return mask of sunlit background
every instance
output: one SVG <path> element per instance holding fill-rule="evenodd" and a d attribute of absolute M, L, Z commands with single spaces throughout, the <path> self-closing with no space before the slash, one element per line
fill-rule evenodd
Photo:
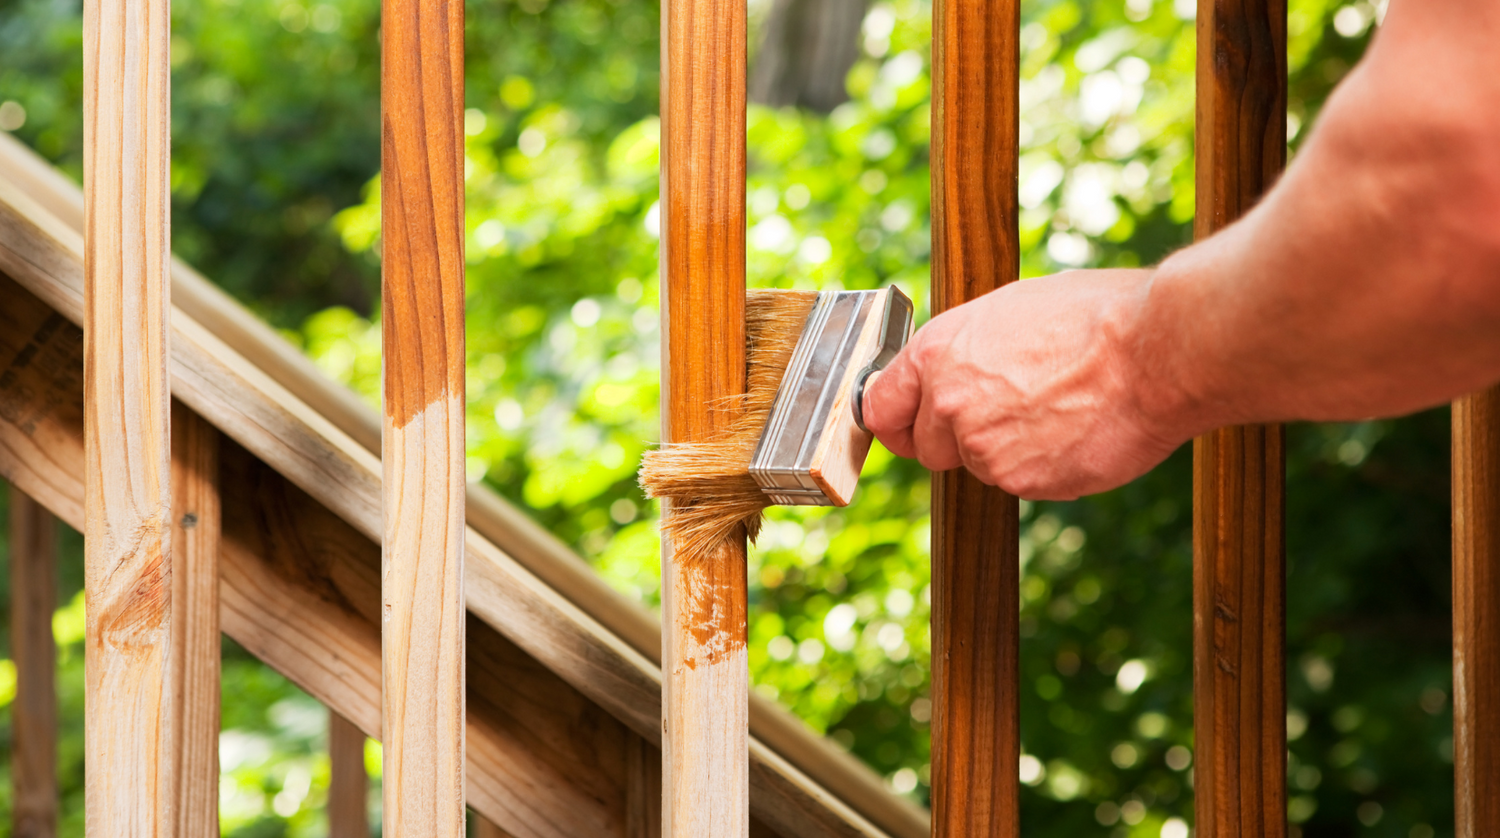
<path fill-rule="evenodd" d="M 656 608 L 660 583 L 654 511 L 632 481 L 641 453 L 658 437 L 658 6 L 636 0 L 480 0 L 467 6 L 468 473 L 530 510 L 626 594 Z M 376 402 L 379 386 L 378 61 L 375 0 L 180 0 L 173 7 L 174 248 L 279 329 L 333 375 Z M 1289 812 L 1294 835 L 1430 837 L 1452 833 L 1446 412 L 1436 411 L 1403 421 L 1291 428 L 1289 439 Z M 1028 835 L 1187 838 L 1192 822 L 1190 469 L 1185 451 L 1128 488 L 1075 503 L 1022 504 L 1022 828 Z M 1181 0 L 1029 0 L 1023 4 L 1020 195 L 1024 277 L 1075 267 L 1147 265 L 1191 239 L 1194 3 Z M 854 505 L 842 510 L 776 510 L 751 558 L 750 663 L 755 685 L 873 767 L 895 791 L 925 802 L 929 786 L 929 504 L 926 472 L 875 449 Z M 748 254 L 752 285 L 822 289 L 899 285 L 925 309 L 929 271 L 930 4 L 917 0 L 878 0 L 864 10 L 845 102 L 829 108 L 751 106 Z M 220 798 L 226 836 L 321 836 L 328 775 L 322 707 L 226 640 Z M 78 177 L 81 157 L 81 27 L 77 0 L 0 0 L 0 124 Z M 1295 151 L 1333 85 L 1356 63 L 1384 11 L 1381 4 L 1292 0 L 1288 137 Z M 65 834 L 82 835 L 82 657 L 81 540 L 70 534 L 57 621 L 64 709 Z M 773 0 L 751 5 L 752 66 L 757 59 Z M 14 667 L 0 661 L 0 716 L 14 693 Z M 9 783 L 0 783 L 0 831 L 7 822 Z M 378 778 L 378 745 L 366 760 Z"/>

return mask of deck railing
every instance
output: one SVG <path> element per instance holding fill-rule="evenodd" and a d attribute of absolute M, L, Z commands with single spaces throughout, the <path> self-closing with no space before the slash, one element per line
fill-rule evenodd
<path fill-rule="evenodd" d="M 217 831 L 219 446 L 214 426 L 171 401 L 169 382 L 168 14 L 162 0 L 90 0 L 85 19 L 85 508 L 87 620 L 87 819 L 92 836 L 201 835 Z M 384 654 L 385 828 L 388 835 L 462 835 L 464 788 L 464 638 L 462 6 L 449 0 L 385 0 L 383 47 L 385 370 Z M 1215 430 L 1194 443 L 1194 626 L 1197 835 L 1285 835 L 1284 432 L 1274 425 Z M 745 11 L 743 3 L 673 0 L 663 4 L 662 125 L 663 437 L 694 440 L 717 431 L 713 402 L 744 389 Z M 933 477 L 933 834 L 947 838 L 1018 835 L 1018 514 L 1016 500 L 958 470 Z M 1017 0 L 935 0 L 933 57 L 933 312 L 944 310 L 1018 278 L 1017 157 L 1019 62 Z M 664 550 L 662 832 L 677 836 L 742 836 L 751 830 L 744 544 L 707 565 L 681 566 Z M 1500 815 L 1500 507 L 1500 388 L 1458 400 L 1453 412 L 1455 790 L 1458 835 L 1495 835 Z M 1284 0 L 1199 0 L 1197 235 L 1208 236 L 1246 211 L 1283 168 L 1286 148 L 1286 10 Z M 35 502 L 13 489 L 11 530 L 18 835 L 56 832 L 54 649 L 49 625 L 55 593 L 52 518 Z M 330 718 L 332 835 L 364 834 L 363 733 L 337 714 Z"/>
<path fill-rule="evenodd" d="M 170 415 L 170 25 L 168 0 L 89 0 L 84 13 L 85 161 L 85 478 L 87 635 L 86 640 L 86 816 L 90 834 L 117 836 L 204 835 L 217 831 L 219 685 L 217 576 L 218 503 L 216 431 L 185 409 Z M 464 832 L 465 608 L 462 583 L 464 547 L 463 100 L 463 5 L 445 0 L 386 0 L 383 5 L 382 68 L 384 338 L 383 737 L 385 835 L 456 836 Z"/>

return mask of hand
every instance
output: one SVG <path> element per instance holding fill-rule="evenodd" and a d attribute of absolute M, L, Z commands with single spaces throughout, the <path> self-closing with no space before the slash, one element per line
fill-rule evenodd
<path fill-rule="evenodd" d="M 1140 315 L 1150 289 L 1152 270 L 1082 270 L 1014 283 L 940 315 L 920 329 L 899 356 L 867 385 L 863 414 L 868 428 L 895 454 L 915 458 L 934 472 L 964 466 L 981 481 L 1031 499 L 1067 499 L 1111 489 L 1143 474 L 1167 456 L 1192 433 L 1176 431 L 1146 408 L 1172 402 L 1158 394 L 1138 350 Z"/>

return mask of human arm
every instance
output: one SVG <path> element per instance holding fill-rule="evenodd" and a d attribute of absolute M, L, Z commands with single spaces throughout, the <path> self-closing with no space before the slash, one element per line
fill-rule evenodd
<path fill-rule="evenodd" d="M 933 319 L 867 391 L 865 421 L 890 448 L 938 470 L 965 465 L 981 479 L 1033 498 L 1067 498 L 1107 489 L 1140 475 L 1193 435 L 1226 424 L 1299 419 L 1336 420 L 1405 413 L 1500 380 L 1500 60 L 1490 46 L 1500 34 L 1500 7 L 1486 0 L 1396 1 L 1366 58 L 1331 98 L 1317 127 L 1280 183 L 1239 223 L 1151 269 L 1072 272 L 1014 284 Z"/>

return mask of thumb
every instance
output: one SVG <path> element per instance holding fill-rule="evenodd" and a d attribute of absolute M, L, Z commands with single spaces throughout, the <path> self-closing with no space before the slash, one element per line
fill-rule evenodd
<path fill-rule="evenodd" d="M 907 346 L 887 368 L 872 375 L 866 384 L 863 396 L 862 414 L 866 427 L 889 449 L 897 455 L 910 458 L 915 456 L 912 429 L 921 403 L 922 387 L 916 364 L 913 360 L 912 344 Z"/>

